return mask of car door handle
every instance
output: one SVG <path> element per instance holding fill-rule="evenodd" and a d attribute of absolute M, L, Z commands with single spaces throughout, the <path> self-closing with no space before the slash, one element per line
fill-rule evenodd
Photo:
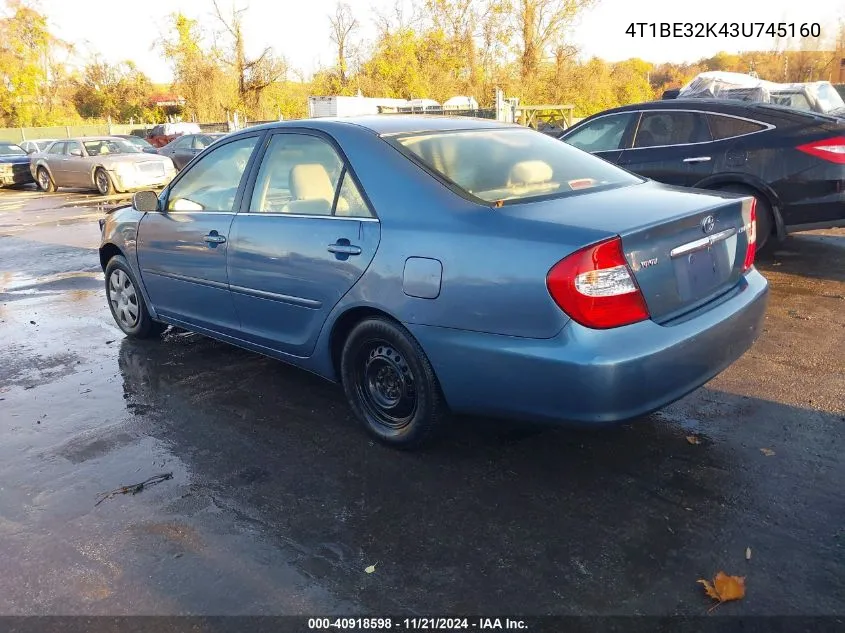
<path fill-rule="evenodd" d="M 696 157 L 683 159 L 683 162 L 688 163 L 693 163 L 706 162 L 711 160 L 711 157 L 707 156 L 704 156 L 700 157 Z"/>
<path fill-rule="evenodd" d="M 358 246 L 350 244 L 345 240 L 338 240 L 338 242 L 333 244 L 328 245 L 328 251 L 332 253 L 351 255 L 361 255 L 362 249 Z"/>
<path fill-rule="evenodd" d="M 212 231 L 209 235 L 207 235 L 203 238 L 206 243 L 211 244 L 220 244 L 226 242 L 226 237 L 219 235 L 216 231 Z"/>

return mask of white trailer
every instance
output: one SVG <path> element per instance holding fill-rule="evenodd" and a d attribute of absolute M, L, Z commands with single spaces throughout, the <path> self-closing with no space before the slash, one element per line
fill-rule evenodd
<path fill-rule="evenodd" d="M 369 98 L 361 96 L 308 96 L 308 116 L 313 118 L 322 117 L 342 117 L 378 114 L 380 107 L 396 108 L 409 106 L 409 101 L 402 99 L 376 98 Z"/>

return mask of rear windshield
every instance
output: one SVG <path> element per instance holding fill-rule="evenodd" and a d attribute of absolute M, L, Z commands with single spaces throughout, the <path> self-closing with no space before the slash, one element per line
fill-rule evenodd
<path fill-rule="evenodd" d="M 396 137 L 397 142 L 425 165 L 471 196 L 492 203 L 561 195 L 578 190 L 640 183 L 641 179 L 607 162 L 544 134 L 527 129 L 512 129 L 457 131 L 415 134 Z"/>

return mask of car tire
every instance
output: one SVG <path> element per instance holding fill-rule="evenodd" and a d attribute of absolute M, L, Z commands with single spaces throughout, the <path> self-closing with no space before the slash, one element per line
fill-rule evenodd
<path fill-rule="evenodd" d="M 111 195 L 115 193 L 114 183 L 108 173 L 104 168 L 100 167 L 95 170 L 94 177 L 94 181 L 97 191 L 102 195 Z"/>
<path fill-rule="evenodd" d="M 111 312 L 116 324 L 127 337 L 138 339 L 152 338 L 161 334 L 166 326 L 159 322 L 153 320 L 146 305 L 137 280 L 126 259 L 121 255 L 116 255 L 108 261 L 105 272 L 107 301 Z"/>
<path fill-rule="evenodd" d="M 762 253 L 773 247 L 778 238 L 775 229 L 774 215 L 771 204 L 765 196 L 755 189 L 746 186 L 729 184 L 719 188 L 720 191 L 735 193 L 752 196 L 756 199 L 757 233 L 757 252 Z"/>
<path fill-rule="evenodd" d="M 402 449 L 419 448 L 432 442 L 440 432 L 449 414 L 433 369 L 420 345 L 404 327 L 386 318 L 375 317 L 364 320 L 355 326 L 347 338 L 342 351 L 340 372 L 344 390 L 353 412 L 372 436 L 383 444 Z"/>
<path fill-rule="evenodd" d="M 47 169 L 43 167 L 38 167 L 36 174 L 37 178 L 36 178 L 38 186 L 42 191 L 51 193 L 56 191 L 56 185 Z"/>

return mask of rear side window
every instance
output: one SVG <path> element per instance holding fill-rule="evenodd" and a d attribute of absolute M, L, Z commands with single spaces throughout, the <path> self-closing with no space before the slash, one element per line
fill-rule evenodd
<path fill-rule="evenodd" d="M 600 117 L 582 126 L 571 134 L 564 137 L 564 141 L 577 148 L 589 152 L 611 151 L 621 149 L 624 134 L 627 127 L 636 114 L 627 112 L 618 114 Z"/>
<path fill-rule="evenodd" d="M 601 159 L 544 134 L 522 128 L 511 128 L 414 134 L 399 136 L 395 141 L 417 160 L 472 197 L 488 202 L 499 202 L 523 200 L 540 197 L 564 195 L 572 191 L 604 186 L 617 186 L 638 183 L 640 179 Z"/>
<path fill-rule="evenodd" d="M 766 126 L 760 123 L 750 121 L 721 115 L 709 114 L 708 117 L 711 132 L 714 140 L 720 140 L 752 133 L 766 129 Z"/>
<path fill-rule="evenodd" d="M 702 114 L 693 112 L 662 112 L 644 112 L 636 134 L 634 147 L 638 148 L 687 144 L 711 141 L 710 133 L 705 119 Z"/>
<path fill-rule="evenodd" d="M 54 142 L 50 147 L 48 151 L 49 154 L 63 154 L 65 149 L 66 143 L 64 142 Z"/>

